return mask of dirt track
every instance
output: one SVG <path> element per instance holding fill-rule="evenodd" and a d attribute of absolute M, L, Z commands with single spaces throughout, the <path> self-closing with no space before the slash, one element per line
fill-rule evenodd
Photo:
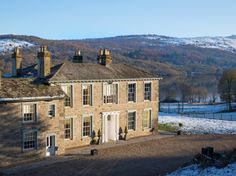
<path fill-rule="evenodd" d="M 73 160 L 62 163 L 58 163 L 28 171 L 25 173 L 20 173 L 16 175 L 50 176 L 63 175 L 69 176 L 76 175 L 113 175 L 111 176 L 120 175 L 162 175 L 168 172 L 170 172 L 180 167 L 185 163 L 192 159 L 194 155 L 201 151 L 201 148 L 207 146 L 213 146 L 216 151 L 224 151 L 231 150 L 236 147 L 236 135 L 196 135 L 192 136 L 181 136 L 177 137 L 160 139 L 158 140 L 139 143 L 99 150 L 99 156 L 77 155 L 74 160 Z"/>

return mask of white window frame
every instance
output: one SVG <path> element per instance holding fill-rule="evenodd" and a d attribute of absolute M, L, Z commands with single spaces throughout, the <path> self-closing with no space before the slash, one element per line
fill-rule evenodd
<path fill-rule="evenodd" d="M 22 106 L 22 122 L 25 123 L 30 123 L 37 122 L 38 118 L 38 103 L 32 102 L 28 102 L 30 103 L 23 103 Z M 35 114 L 34 112 L 35 115 L 33 119 L 29 121 L 25 121 L 24 118 L 24 113 L 25 115 L 24 110 L 24 106 L 26 105 L 31 105 L 35 106 Z"/>
<path fill-rule="evenodd" d="M 38 130 L 36 129 L 33 129 L 29 130 L 24 130 L 22 133 L 22 151 L 37 150 L 38 148 Z M 25 148 L 24 141 L 25 143 L 24 139 L 24 135 L 27 133 L 36 133 L 35 146 L 32 148 Z"/>
<path fill-rule="evenodd" d="M 81 133 L 82 139 L 86 138 L 91 137 L 94 127 L 94 115 L 92 114 L 83 114 L 82 117 L 81 129 Z M 90 129 L 91 127 L 90 134 L 91 135 L 84 136 L 83 133 L 84 132 L 83 129 L 84 125 L 83 127 L 84 119 L 85 118 L 87 117 L 91 117 L 91 122 Z"/>
<path fill-rule="evenodd" d="M 56 104 L 51 103 L 47 105 L 49 106 L 48 107 L 47 116 L 51 118 L 56 117 Z M 50 106 L 54 106 L 54 115 L 49 115 Z"/>
<path fill-rule="evenodd" d="M 81 98 L 82 98 L 81 102 L 82 106 L 86 107 L 87 106 L 93 106 L 94 96 L 94 84 L 92 83 L 82 83 L 81 86 Z M 91 101 L 90 99 L 91 103 L 88 105 L 84 105 L 83 102 L 83 86 L 85 85 L 90 85 L 91 87 L 91 99 L 90 97 Z"/>
<path fill-rule="evenodd" d="M 62 90 L 63 90 L 62 87 L 65 86 L 71 86 L 71 95 L 70 106 L 65 106 L 65 101 L 64 104 L 65 108 L 73 108 L 74 106 L 74 85 L 72 84 L 62 84 L 60 85 Z"/>
<path fill-rule="evenodd" d="M 137 101 L 137 82 L 128 82 L 127 85 L 127 102 L 130 103 L 136 103 Z M 135 100 L 133 101 L 129 101 L 129 84 L 135 84 Z"/>
<path fill-rule="evenodd" d="M 65 117 L 64 122 L 64 140 L 73 140 L 74 136 L 74 117 L 73 117 L 67 116 L 69 117 Z M 65 120 L 70 120 L 70 138 L 65 138 Z"/>
<path fill-rule="evenodd" d="M 143 110 L 142 123 L 142 128 L 145 129 L 151 129 L 152 127 L 152 108 L 147 108 Z M 149 125 L 149 127 L 144 127 L 143 124 L 143 119 L 145 110 L 146 111 L 150 111 L 150 115 L 149 120 L 150 120 Z"/>
<path fill-rule="evenodd" d="M 152 88 L 153 90 L 152 85 L 152 81 L 144 81 L 144 88 L 143 89 L 144 93 L 143 91 L 144 101 L 152 101 Z M 151 84 L 151 89 L 150 96 L 150 100 L 145 100 L 145 84 Z"/>
<path fill-rule="evenodd" d="M 109 84 L 108 82 L 104 82 L 102 85 L 102 100 L 103 104 L 119 104 L 119 83 L 117 82 L 113 82 Z M 117 100 L 116 101 L 118 102 L 108 103 L 104 102 L 104 95 L 105 97 L 104 92 L 105 86 L 110 85 L 110 84 L 115 85 L 117 85 Z"/>
<path fill-rule="evenodd" d="M 137 129 L 137 110 L 128 110 L 127 113 L 127 127 L 128 131 L 136 131 Z M 135 124 L 134 129 L 129 129 L 128 125 L 129 121 L 129 113 L 134 113 L 135 111 L 135 119 L 134 126 Z"/>

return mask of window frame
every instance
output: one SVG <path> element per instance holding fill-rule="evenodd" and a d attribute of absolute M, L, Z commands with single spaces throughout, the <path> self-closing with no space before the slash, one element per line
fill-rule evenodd
<path fill-rule="evenodd" d="M 64 140 L 73 140 L 73 121 L 74 123 L 73 117 L 66 117 L 64 120 Z M 65 125 L 66 120 L 69 120 L 70 122 L 70 127 L 68 128 L 65 127 L 66 123 Z M 69 138 L 66 138 L 66 130 L 68 130 L 69 128 L 70 132 L 69 134 L 70 134 Z"/>
<path fill-rule="evenodd" d="M 127 113 L 127 127 L 128 131 L 136 131 L 137 127 L 137 111 L 135 110 L 129 110 Z M 135 114 L 134 121 L 134 128 L 130 129 L 129 128 L 129 115 L 130 113 L 134 113 Z"/>
<path fill-rule="evenodd" d="M 82 122 L 81 126 L 82 124 L 81 132 L 82 140 L 84 138 L 91 137 L 93 130 L 93 122 L 94 124 L 93 119 L 94 119 L 93 114 L 84 114 L 82 117 Z M 84 119 L 87 118 L 90 117 L 91 118 L 90 121 L 91 122 L 90 127 L 90 134 L 89 135 L 85 135 L 84 137 Z"/>
<path fill-rule="evenodd" d="M 37 122 L 38 114 L 38 103 L 25 103 L 23 104 L 22 105 L 22 123 L 32 123 Z M 34 114 L 33 112 L 34 116 L 33 115 L 32 120 L 25 120 L 25 118 L 24 113 L 25 115 L 24 110 L 24 106 L 25 106 L 28 105 L 33 106 Z"/>
<path fill-rule="evenodd" d="M 144 94 L 143 93 L 144 96 L 144 101 L 152 101 L 152 81 L 145 81 L 144 84 L 144 90 L 143 88 Z M 145 99 L 145 93 L 146 95 L 145 86 L 146 84 L 150 84 L 150 99 Z"/>
<path fill-rule="evenodd" d="M 119 104 L 119 83 L 117 82 L 107 83 L 109 82 L 105 82 L 103 83 L 102 94 L 102 98 L 103 104 Z M 114 90 L 114 86 L 116 86 L 116 98 L 114 102 L 114 94 L 112 95 L 113 97 L 113 102 L 109 102 L 106 100 L 108 100 L 107 96 L 108 98 L 108 95 L 106 95 L 104 94 L 105 90 L 105 86 L 108 86 L 108 85 L 112 85 L 113 86 L 113 90 Z M 107 94 L 107 87 L 106 88 L 106 94 Z M 105 97 L 106 96 L 106 99 Z"/>
<path fill-rule="evenodd" d="M 70 87 L 71 93 L 70 98 L 69 96 L 70 100 L 70 105 L 66 105 L 66 102 L 68 97 L 66 97 L 65 96 L 64 103 L 65 108 L 73 108 L 74 104 L 74 85 L 72 84 L 61 84 L 61 88 L 62 90 L 65 94 L 67 96 L 67 95 L 64 91 L 62 87 L 68 87 L 66 88 Z"/>
<path fill-rule="evenodd" d="M 142 123 L 142 128 L 145 129 L 151 129 L 152 123 L 152 108 L 147 108 L 143 110 Z M 148 127 L 144 127 L 144 115 L 145 111 L 149 111 L 149 118 L 148 116 L 149 120 Z"/>
<path fill-rule="evenodd" d="M 93 88 L 94 90 L 94 85 L 91 83 L 85 83 L 81 84 L 81 92 L 82 102 L 81 100 L 82 106 L 86 106 L 84 107 L 89 106 L 93 106 L 93 98 L 94 94 L 93 96 L 94 93 Z M 84 91 L 82 90 L 84 90 L 83 87 L 84 86 L 86 85 L 87 87 L 88 85 L 91 86 L 90 104 L 84 104 Z"/>
<path fill-rule="evenodd" d="M 127 85 L 127 102 L 130 103 L 136 103 L 137 101 L 137 82 L 128 82 Z M 136 85 L 134 86 L 135 90 L 134 95 L 134 101 L 129 101 L 129 85 L 131 85 L 132 84 Z"/>
<path fill-rule="evenodd" d="M 47 116 L 51 118 L 56 117 L 56 104 L 50 104 L 49 103 L 48 108 Z M 50 110 L 50 106 L 54 106 L 54 112 L 53 113 L 55 114 L 51 115 L 49 114 Z"/>
<path fill-rule="evenodd" d="M 38 148 L 38 130 L 34 129 L 30 130 L 24 130 L 22 134 L 22 151 L 24 151 L 37 150 Z M 25 142 L 27 142 L 23 139 L 25 139 L 25 135 L 28 133 L 35 133 L 33 137 L 35 141 L 34 140 L 34 144 L 35 146 L 31 148 L 25 148 Z"/>

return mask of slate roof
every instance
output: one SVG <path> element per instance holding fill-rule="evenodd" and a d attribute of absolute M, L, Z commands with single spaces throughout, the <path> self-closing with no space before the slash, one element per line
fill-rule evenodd
<path fill-rule="evenodd" d="M 50 82 L 59 82 L 75 80 L 88 80 L 115 79 L 119 80 L 128 79 L 158 79 L 157 75 L 152 74 L 140 69 L 134 68 L 125 64 L 112 64 L 108 66 L 100 65 L 102 64 L 88 63 L 72 63 L 66 62 L 60 66 L 60 69 L 58 66 L 58 71 L 57 71 L 47 80 Z"/>
<path fill-rule="evenodd" d="M 1 82 L 0 97 L 0 101 L 4 99 L 18 99 L 24 97 L 24 98 L 31 97 L 35 97 L 48 99 L 53 98 L 62 98 L 64 97 L 64 93 L 63 92 L 59 86 L 51 86 L 44 84 L 43 83 L 34 81 L 34 79 L 30 78 L 2 78 Z"/>

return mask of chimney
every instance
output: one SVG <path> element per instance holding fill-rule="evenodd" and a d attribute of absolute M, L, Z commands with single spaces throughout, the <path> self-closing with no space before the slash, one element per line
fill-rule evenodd
<path fill-rule="evenodd" d="M 13 54 L 12 55 L 12 76 L 15 77 L 19 76 L 19 75 L 22 71 L 22 56 L 20 52 L 20 50 L 17 46 L 14 50 Z"/>
<path fill-rule="evenodd" d="M 111 64 L 112 64 L 112 59 L 110 53 L 108 49 L 103 49 L 102 51 L 101 49 L 97 58 L 99 64 L 103 65 L 108 66 Z"/>
<path fill-rule="evenodd" d="M 76 50 L 75 53 L 74 57 L 73 58 L 73 62 L 76 63 L 83 63 L 83 56 L 81 55 L 81 51 L 80 50 Z"/>
<path fill-rule="evenodd" d="M 41 45 L 40 50 L 37 55 L 38 61 L 38 77 L 40 78 L 44 78 L 49 75 L 50 75 L 51 71 L 51 54 L 48 50 L 48 47 L 46 46 L 42 46 Z"/>

